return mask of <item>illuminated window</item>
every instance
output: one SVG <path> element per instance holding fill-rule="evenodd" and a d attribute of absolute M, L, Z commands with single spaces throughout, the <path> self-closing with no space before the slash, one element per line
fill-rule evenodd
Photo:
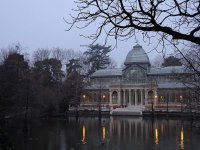
<path fill-rule="evenodd" d="M 117 102 L 118 96 L 117 92 L 115 90 L 112 94 L 112 102 L 115 103 Z"/>

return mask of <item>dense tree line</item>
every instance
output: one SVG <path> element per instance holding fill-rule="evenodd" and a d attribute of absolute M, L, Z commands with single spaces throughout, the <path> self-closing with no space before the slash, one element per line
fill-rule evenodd
<path fill-rule="evenodd" d="M 80 100 L 80 95 L 82 88 L 86 85 L 91 73 L 99 69 L 109 67 L 111 60 L 108 54 L 111 50 L 109 45 L 108 47 L 99 45 L 99 44 L 89 47 L 87 51 L 83 54 L 72 50 L 56 48 L 48 49 L 39 49 L 34 52 L 32 58 L 28 60 L 27 55 L 22 53 L 23 49 L 18 43 L 17 45 L 8 47 L 1 50 L 0 61 L 0 111 L 1 117 L 14 117 L 24 115 L 40 116 L 41 115 L 49 115 L 66 112 L 69 104 L 77 106 Z M 91 57 L 97 57 L 98 54 L 98 61 L 94 61 Z"/>

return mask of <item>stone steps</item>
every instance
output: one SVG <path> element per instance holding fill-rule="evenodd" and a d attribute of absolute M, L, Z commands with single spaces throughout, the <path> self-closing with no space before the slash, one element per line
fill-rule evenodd
<path fill-rule="evenodd" d="M 142 106 L 127 106 L 129 107 L 122 108 L 118 108 L 111 110 L 110 114 L 113 115 L 126 115 L 139 116 L 137 115 L 141 116 L 142 114 L 142 110 L 145 108 Z"/>

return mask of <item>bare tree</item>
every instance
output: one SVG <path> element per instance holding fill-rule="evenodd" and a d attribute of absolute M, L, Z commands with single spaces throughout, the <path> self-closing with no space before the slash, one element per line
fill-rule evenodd
<path fill-rule="evenodd" d="M 76 54 L 77 55 L 75 51 L 72 49 L 64 49 L 62 53 L 63 55 L 63 62 L 64 64 L 68 64 L 69 62 L 69 60 L 76 58 Z"/>
<path fill-rule="evenodd" d="M 185 50 L 185 54 L 183 53 L 182 52 L 182 57 L 184 57 L 183 61 L 185 66 L 187 67 L 185 68 L 187 68 L 196 74 L 196 77 L 197 75 L 200 79 L 200 46 L 198 45 L 194 45 L 194 44 L 189 46 L 191 47 L 188 49 L 182 49 Z"/>
<path fill-rule="evenodd" d="M 150 44 L 153 36 L 157 38 L 158 44 L 161 44 L 164 48 L 165 44 L 165 41 L 169 41 L 173 40 L 176 42 L 181 40 L 182 42 L 189 41 L 193 43 L 200 44 L 200 39 L 199 35 L 200 31 L 200 0 L 171 0 L 173 1 L 165 0 L 76 0 L 77 8 L 73 10 L 78 14 L 74 16 L 72 14 L 72 22 L 66 22 L 71 24 L 69 31 L 73 26 L 77 25 L 81 28 L 85 28 L 91 25 L 92 23 L 99 24 L 96 29 L 96 33 L 86 36 L 94 41 L 96 41 L 100 35 L 104 32 L 109 36 L 112 36 L 116 38 L 128 39 L 135 36 L 138 32 L 142 33 L 144 39 L 147 39 Z"/>
<path fill-rule="evenodd" d="M 187 108 L 191 111 L 192 110 L 199 113 L 200 105 L 200 52 L 200 46 L 196 44 L 191 44 L 193 45 L 190 45 L 181 50 L 176 47 L 179 55 L 179 58 L 182 59 L 181 62 L 185 68 L 184 73 L 185 74 L 177 75 L 176 76 L 178 81 L 184 84 L 187 88 L 189 92 L 188 95 L 188 101 L 187 101 L 183 103 L 187 104 Z"/>
<path fill-rule="evenodd" d="M 58 47 L 54 48 L 52 48 L 52 57 L 56 59 L 61 61 L 62 62 L 64 58 L 63 51 L 63 50 Z"/>
<path fill-rule="evenodd" d="M 33 56 L 34 62 L 38 61 L 42 61 L 49 58 L 51 51 L 49 49 L 39 48 L 38 50 L 34 52 Z"/>

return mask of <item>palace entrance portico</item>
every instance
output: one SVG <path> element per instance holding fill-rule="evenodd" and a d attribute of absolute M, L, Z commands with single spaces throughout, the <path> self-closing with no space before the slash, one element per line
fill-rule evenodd
<path fill-rule="evenodd" d="M 113 85 L 109 87 L 109 102 L 112 107 L 112 105 L 114 106 L 116 105 L 124 107 L 131 106 L 144 106 L 146 103 L 148 94 L 149 88 L 146 87 L 145 84 L 139 84 L 141 85 L 134 84 L 130 84 L 132 85 Z"/>

